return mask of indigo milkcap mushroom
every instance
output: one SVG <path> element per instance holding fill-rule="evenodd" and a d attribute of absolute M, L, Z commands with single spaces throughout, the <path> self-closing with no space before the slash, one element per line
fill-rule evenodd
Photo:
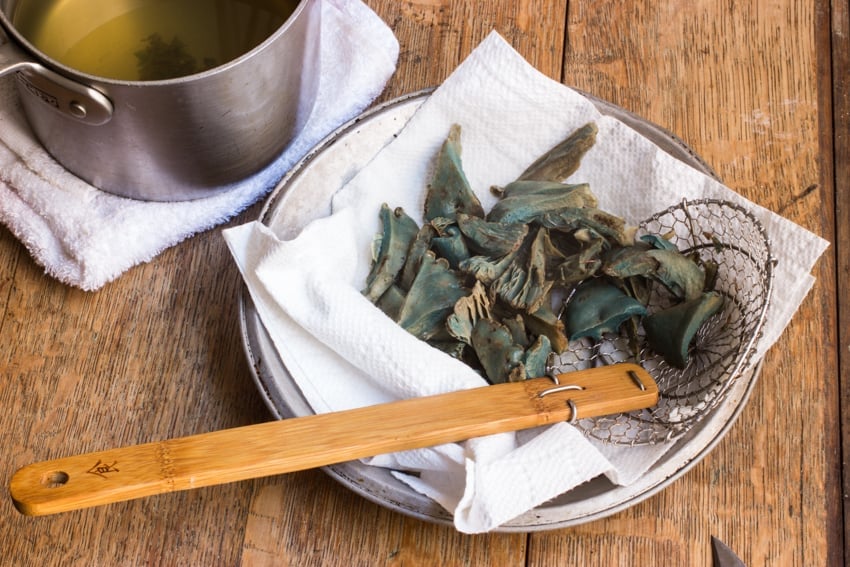
<path fill-rule="evenodd" d="M 519 248 L 529 231 L 529 227 L 522 223 L 511 223 L 489 222 L 481 218 L 458 212 L 457 219 L 457 226 L 467 240 L 470 250 L 477 254 L 497 258 L 501 257 Z"/>
<path fill-rule="evenodd" d="M 404 290 L 409 290 L 421 264 L 422 259 L 425 254 L 431 247 L 431 242 L 437 233 L 433 226 L 426 222 L 419 230 L 410 244 L 405 264 L 400 274 L 398 282 L 400 287 Z"/>
<path fill-rule="evenodd" d="M 376 242 L 378 248 L 366 282 L 366 289 L 362 292 L 374 304 L 393 284 L 405 265 L 410 244 L 418 232 L 419 228 L 415 221 L 405 213 L 401 207 L 392 209 L 385 203 L 381 205 L 380 215 L 382 230 Z"/>
<path fill-rule="evenodd" d="M 484 217 L 483 208 L 478 198 L 472 190 L 462 167 L 460 135 L 461 129 L 459 125 L 455 124 L 450 129 L 449 135 L 443 144 L 439 153 L 435 170 L 427 189 L 424 211 L 424 218 L 429 221 L 439 217 L 455 219 L 458 212 L 462 212 L 479 217 Z"/>
<path fill-rule="evenodd" d="M 438 256 L 446 259 L 452 269 L 456 269 L 460 263 L 464 261 L 470 257 L 470 252 L 462 233 L 456 224 L 453 224 L 437 230 L 439 235 L 434 237 L 431 242 L 431 246 Z"/>
<path fill-rule="evenodd" d="M 687 365 L 690 346 L 697 332 L 710 317 L 720 311 L 724 302 L 721 293 L 711 291 L 703 293 L 699 297 L 651 314 L 642 319 L 649 347 L 662 356 L 670 365 L 681 369 Z"/>
<path fill-rule="evenodd" d="M 535 161 L 519 176 L 518 180 L 528 180 L 561 181 L 573 174 L 579 167 L 582 159 L 589 149 L 595 144 L 598 127 L 593 121 L 582 126 Z"/>
<path fill-rule="evenodd" d="M 529 332 L 536 335 L 545 335 L 548 339 L 553 350 L 559 353 L 565 351 L 568 346 L 568 340 L 566 335 L 564 323 L 552 310 L 550 306 L 544 303 L 539 309 L 531 313 L 525 312 L 520 313 L 525 325 Z"/>
<path fill-rule="evenodd" d="M 645 315 L 646 309 L 641 303 L 624 293 L 619 287 L 599 278 L 595 278 L 580 284 L 567 304 L 564 315 L 566 329 L 570 342 L 586 337 L 598 342 L 605 333 L 616 333 L 623 322 L 635 316 L 641 317 Z"/>
<path fill-rule="evenodd" d="M 429 251 L 422 258 L 420 268 L 406 296 L 399 315 L 398 323 L 410 333 L 423 340 L 449 337 L 445 327 L 445 322 L 458 300 L 469 293 L 456 274 L 450 269 L 446 260 L 436 258 L 433 252 Z"/>
<path fill-rule="evenodd" d="M 706 280 L 705 273 L 696 262 L 676 249 L 645 248 L 636 245 L 617 249 L 605 255 L 602 272 L 608 276 L 622 279 L 638 276 L 651 278 L 661 283 L 678 298 L 688 300 L 698 297 L 703 291 Z"/>
<path fill-rule="evenodd" d="M 476 280 L 487 286 L 491 285 L 504 274 L 507 269 L 512 265 L 518 254 L 517 250 L 495 260 L 487 256 L 474 256 L 465 260 L 459 264 L 459 270 L 464 273 L 470 275 Z"/>
<path fill-rule="evenodd" d="M 539 231 L 533 236 L 529 236 L 530 243 L 526 246 L 527 253 L 521 255 L 521 261 L 512 263 L 492 284 L 490 291 L 492 297 L 497 297 L 516 310 L 534 311 L 541 307 L 548 298 L 553 282 L 546 279 L 545 231 Z"/>
<path fill-rule="evenodd" d="M 559 184 L 561 191 L 542 194 L 529 193 L 525 194 L 516 194 L 502 198 L 493 206 L 487 216 L 487 220 L 492 222 L 515 223 L 528 223 L 533 222 L 548 214 L 557 214 L 566 209 L 576 209 L 595 208 L 596 200 L 587 184 L 571 185 Z"/>
<path fill-rule="evenodd" d="M 456 339 L 470 345 L 473 328 L 479 320 L 491 317 L 491 308 L 489 296 L 481 282 L 476 282 L 470 294 L 459 299 L 453 307 L 453 312 L 448 317 L 446 323 L 449 334 Z"/>
<path fill-rule="evenodd" d="M 477 357 L 480 362 L 488 379 L 492 383 L 501 383 L 509 381 L 515 381 L 520 373 L 524 376 L 524 366 L 521 370 L 517 369 L 522 363 L 524 349 L 514 343 L 510 330 L 500 323 L 487 319 L 480 319 L 473 328 L 471 335 L 471 343 Z"/>

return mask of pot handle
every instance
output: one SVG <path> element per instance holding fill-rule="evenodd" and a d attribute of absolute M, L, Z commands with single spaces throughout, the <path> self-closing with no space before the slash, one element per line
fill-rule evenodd
<path fill-rule="evenodd" d="M 38 100 L 55 110 L 75 120 L 92 125 L 103 125 L 111 119 L 113 112 L 113 104 L 103 93 L 89 86 L 79 83 L 49 69 L 34 61 L 22 50 L 13 43 L 0 30 L 0 77 L 14 72 L 21 86 Z"/>

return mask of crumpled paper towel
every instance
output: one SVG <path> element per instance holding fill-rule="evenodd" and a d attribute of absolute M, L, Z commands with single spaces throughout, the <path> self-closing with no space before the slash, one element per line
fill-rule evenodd
<path fill-rule="evenodd" d="M 570 181 L 588 182 L 600 200 L 600 207 L 635 223 L 685 198 L 716 197 L 743 203 L 764 222 L 778 257 L 777 282 L 758 357 L 777 339 L 813 283 L 811 268 L 828 243 L 804 229 L 744 199 L 712 179 L 670 157 L 638 133 L 613 118 L 602 116 L 585 97 L 537 72 L 494 31 L 420 107 L 396 137 L 334 195 L 332 215 L 312 222 L 294 239 L 283 240 L 257 221 L 224 232 L 263 322 L 292 375 L 317 413 L 483 385 L 484 381 L 468 367 L 407 334 L 360 295 L 370 264 L 370 243 L 379 230 L 378 211 L 382 202 L 402 207 L 420 223 L 425 190 L 434 158 L 452 123 L 462 124 L 463 168 L 487 210 L 495 201 L 486 188 L 513 180 L 531 162 L 579 126 L 593 119 L 599 127 L 597 142 Z M 434 448 L 374 457 L 369 463 L 417 473 L 395 475 L 452 512 L 459 532 L 489 531 L 540 504 L 602 473 L 616 483 L 627 484 L 638 478 L 669 448 L 664 444 L 642 447 L 609 447 L 587 438 L 567 423 L 529 431 L 491 436 Z"/>
<path fill-rule="evenodd" d="M 100 191 L 65 170 L 39 145 L 26 122 L 11 76 L 0 81 L 0 219 L 23 244 L 49 275 L 67 284 L 90 290 L 98 289 L 135 265 L 149 261 L 165 249 L 228 220 L 267 193 L 290 167 L 327 134 L 365 109 L 380 93 L 395 70 L 399 47 L 394 34 L 374 12 L 359 0 L 321 0 L 311 10 L 312 29 L 318 31 L 320 78 L 316 103 L 300 110 L 299 121 L 305 125 L 298 135 L 275 161 L 259 173 L 211 197 L 192 201 L 167 203 L 139 201 L 120 197 Z"/>

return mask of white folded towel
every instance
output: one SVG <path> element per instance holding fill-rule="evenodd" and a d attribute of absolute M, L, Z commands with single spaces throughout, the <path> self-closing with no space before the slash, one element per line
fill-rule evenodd
<path fill-rule="evenodd" d="M 382 202 L 401 207 L 421 224 L 424 194 L 432 161 L 453 123 L 462 125 L 463 168 L 487 211 L 495 200 L 486 189 L 515 179 L 528 164 L 578 127 L 593 119 L 599 126 L 597 141 L 571 180 L 588 183 L 600 200 L 600 207 L 635 223 L 686 198 L 713 197 L 742 203 L 762 221 L 772 241 L 778 261 L 775 288 L 757 358 L 776 341 L 812 285 L 811 267 L 828 244 L 814 234 L 744 199 L 723 185 L 674 159 L 638 133 L 612 117 L 602 116 L 584 96 L 538 73 L 497 34 L 492 33 L 420 107 L 396 137 L 335 194 L 332 215 L 312 222 L 296 237 L 287 241 L 257 221 L 224 232 L 263 322 L 290 373 L 315 411 L 323 412 L 483 385 L 483 379 L 462 363 L 414 338 L 382 313 L 361 294 L 369 268 L 372 237 L 380 230 L 378 211 Z M 623 486 L 639 478 L 668 448 L 667 444 L 637 447 L 605 446 L 585 437 L 566 422 L 531 431 L 491 436 L 457 444 L 376 457 L 369 463 L 416 473 L 397 476 L 453 513 L 456 529 L 465 532 L 486 532 L 602 473 Z"/>
<path fill-rule="evenodd" d="M 374 12 L 359 0 L 323 0 L 311 16 L 320 41 L 319 55 L 320 81 L 317 100 L 310 115 L 298 117 L 305 126 L 295 139 L 274 162 L 262 171 L 211 197 L 192 201 L 168 203 L 136 201 L 102 192 L 81 180 L 56 163 L 36 141 L 24 117 L 11 76 L 0 80 L 0 220 L 26 247 L 47 274 L 67 284 L 90 290 L 99 288 L 137 264 L 149 261 L 165 249 L 231 218 L 266 194 L 290 167 L 327 134 L 365 109 L 380 93 L 395 69 L 399 46 L 391 30 Z"/>

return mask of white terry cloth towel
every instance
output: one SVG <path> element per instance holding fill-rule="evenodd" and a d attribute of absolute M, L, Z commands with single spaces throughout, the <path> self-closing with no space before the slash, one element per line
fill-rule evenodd
<path fill-rule="evenodd" d="M 421 224 L 425 190 L 434 158 L 454 122 L 462 126 L 463 168 L 487 211 L 496 200 L 487 189 L 513 180 L 535 159 L 575 129 L 592 120 L 599 126 L 597 141 L 568 182 L 588 182 L 600 201 L 600 207 L 634 223 L 687 198 L 721 198 L 742 204 L 761 220 L 772 242 L 777 260 L 774 294 L 756 359 L 762 356 L 783 331 L 813 283 L 812 266 L 828 245 L 823 239 L 742 197 L 713 179 L 669 156 L 646 138 L 614 118 L 603 116 L 583 95 L 538 73 L 496 33 L 492 33 L 418 109 L 398 135 L 336 193 L 331 215 L 311 222 L 295 237 L 286 241 L 257 221 L 224 231 L 262 320 L 293 377 L 316 412 L 324 412 L 484 385 L 484 380 L 464 364 L 414 338 L 376 308 L 361 293 L 371 263 L 371 241 L 380 228 L 378 212 L 382 203 L 402 208 Z M 453 513 L 455 527 L 462 532 L 486 532 L 601 474 L 624 486 L 641 477 L 668 448 L 666 443 L 640 447 L 604 447 L 565 422 L 528 432 L 495 435 L 456 444 L 375 457 L 368 463 L 414 473 L 397 476 Z"/>
<path fill-rule="evenodd" d="M 47 274 L 67 284 L 87 290 L 94 290 L 113 280 L 135 265 L 149 261 L 165 249 L 228 220 L 266 194 L 292 165 L 320 140 L 340 125 L 362 112 L 381 92 L 396 68 L 399 46 L 393 32 L 373 11 L 359 0 L 320 0 L 311 12 L 313 34 L 318 32 L 320 81 L 316 103 L 311 107 L 302 109 L 298 120 L 305 126 L 277 159 L 262 171 L 210 197 L 186 202 L 147 202 L 123 198 L 100 191 L 65 170 L 37 142 L 24 117 L 11 76 L 0 80 L 0 221 L 21 241 Z"/>

